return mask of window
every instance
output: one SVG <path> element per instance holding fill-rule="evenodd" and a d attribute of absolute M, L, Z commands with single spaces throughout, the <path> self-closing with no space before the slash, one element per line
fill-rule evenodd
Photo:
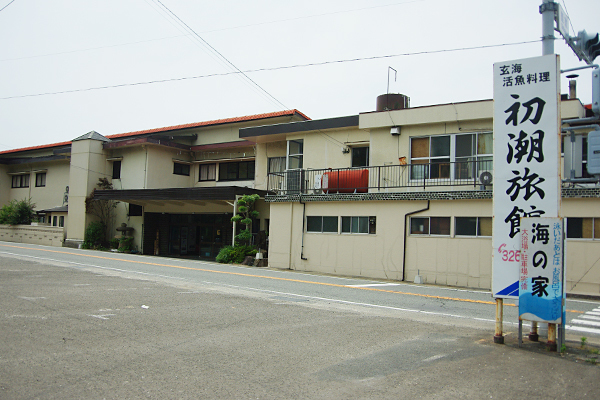
<path fill-rule="evenodd" d="M 199 181 L 215 181 L 216 179 L 216 164 L 201 164 L 199 167 Z"/>
<path fill-rule="evenodd" d="M 12 176 L 12 188 L 27 188 L 29 187 L 29 183 L 30 175 L 28 174 L 24 174 L 22 175 L 16 175 Z"/>
<path fill-rule="evenodd" d="M 185 164 L 174 162 L 174 167 L 173 174 L 180 175 L 189 176 L 190 174 L 190 166 L 189 164 Z"/>
<path fill-rule="evenodd" d="M 417 235 L 450 235 L 450 217 L 412 217 L 410 221 L 410 233 Z"/>
<path fill-rule="evenodd" d="M 493 132 L 483 132 L 483 133 L 443 135 L 411 138 L 410 148 L 411 152 L 411 179 L 474 179 L 480 171 L 492 169 L 493 140 Z"/>
<path fill-rule="evenodd" d="M 352 149 L 352 158 L 351 167 L 364 167 L 369 165 L 369 147 L 356 147 Z"/>
<path fill-rule="evenodd" d="M 478 236 L 492 237 L 492 217 L 455 217 L 455 236 Z"/>
<path fill-rule="evenodd" d="M 589 239 L 600 239 L 600 218 L 573 218 L 569 217 L 567 220 L 567 238 L 576 239 L 574 238 Z"/>
<path fill-rule="evenodd" d="M 58 226 L 60 227 L 64 227 L 65 216 L 64 218 L 64 216 L 60 216 L 58 222 Z"/>
<path fill-rule="evenodd" d="M 120 160 L 118 161 L 113 161 L 112 166 L 113 167 L 112 174 L 112 179 L 120 179 L 121 173 L 121 162 Z"/>
<path fill-rule="evenodd" d="M 301 139 L 299 140 L 291 140 L 287 142 L 287 169 L 299 169 L 303 168 L 303 140 Z"/>
<path fill-rule="evenodd" d="M 58 226 L 58 222 L 57 224 L 58 219 L 57 216 L 53 216 L 53 219 L 52 226 Z"/>
<path fill-rule="evenodd" d="M 268 173 L 274 173 L 281 172 L 285 171 L 286 161 L 286 157 L 270 157 L 272 158 L 268 158 Z"/>
<path fill-rule="evenodd" d="M 307 232 L 330 233 L 338 233 L 338 216 L 307 216 Z"/>
<path fill-rule="evenodd" d="M 42 173 L 36 173 L 36 187 L 45 187 L 46 185 L 46 173 L 44 172 Z"/>
<path fill-rule="evenodd" d="M 368 234 L 376 234 L 376 216 L 365 217 L 367 216 L 342 216 L 342 222 L 341 233 L 349 233 L 353 234 L 357 233 Z"/>
<path fill-rule="evenodd" d="M 129 216 L 142 216 L 143 214 L 143 207 L 139 205 L 133 204 L 129 204 Z"/>
<path fill-rule="evenodd" d="M 244 162 L 220 163 L 219 166 L 219 180 L 222 181 L 247 180 L 254 180 L 255 176 L 255 161 L 242 161 Z"/>

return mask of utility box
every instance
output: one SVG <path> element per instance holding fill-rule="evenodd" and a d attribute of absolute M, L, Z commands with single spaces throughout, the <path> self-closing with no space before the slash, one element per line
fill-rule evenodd
<path fill-rule="evenodd" d="M 588 146 L 587 153 L 587 170 L 590 175 L 600 175 L 600 131 L 593 131 L 588 133 L 587 142 Z"/>

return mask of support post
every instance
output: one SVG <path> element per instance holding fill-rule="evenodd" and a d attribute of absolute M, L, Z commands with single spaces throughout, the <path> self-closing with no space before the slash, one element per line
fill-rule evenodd
<path fill-rule="evenodd" d="M 557 351 L 556 334 L 556 324 L 548 324 L 548 333 L 547 350 L 552 351 Z"/>
<path fill-rule="evenodd" d="M 531 324 L 531 329 L 529 335 L 529 340 L 532 341 L 536 342 L 539 340 L 538 329 L 538 324 L 536 321 L 532 321 Z"/>
<path fill-rule="evenodd" d="M 496 321 L 495 328 L 494 343 L 499 344 L 504 344 L 504 338 L 502 330 L 503 320 L 503 298 L 496 298 Z"/>
<path fill-rule="evenodd" d="M 232 244 L 233 247 L 235 247 L 235 240 L 237 225 L 237 224 L 234 220 L 233 225 Z M 233 213 L 234 217 L 237 213 L 238 197 L 238 196 L 239 195 L 236 195 L 233 207 Z"/>

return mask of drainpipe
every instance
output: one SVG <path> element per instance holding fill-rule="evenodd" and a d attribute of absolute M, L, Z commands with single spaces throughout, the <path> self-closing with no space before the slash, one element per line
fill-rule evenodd
<path fill-rule="evenodd" d="M 301 243 L 301 260 L 308 260 L 308 259 L 304 257 L 303 253 L 304 247 L 304 242 L 305 222 L 305 208 L 306 204 L 302 201 L 302 196 L 300 193 L 299 197 L 299 201 L 303 206 L 303 222 L 302 226 Z"/>
<path fill-rule="evenodd" d="M 408 218 L 409 216 L 425 211 L 429 210 L 430 206 L 430 200 L 427 200 L 427 207 L 422 209 L 406 213 L 405 215 L 404 236 L 404 248 L 403 253 L 402 274 L 402 281 L 405 281 L 405 273 L 406 253 L 407 230 L 408 223 L 407 225 Z"/>

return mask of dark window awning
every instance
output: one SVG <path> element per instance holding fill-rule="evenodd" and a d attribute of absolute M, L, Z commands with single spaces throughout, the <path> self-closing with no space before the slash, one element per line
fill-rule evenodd
<path fill-rule="evenodd" d="M 222 186 L 217 187 L 172 188 L 156 189 L 109 190 L 94 190 L 93 199 L 106 200 L 114 200 L 137 204 L 142 204 L 149 201 L 172 201 L 185 202 L 206 201 L 234 201 L 236 196 L 257 194 L 262 198 L 271 193 L 268 191 L 236 186 Z"/>

